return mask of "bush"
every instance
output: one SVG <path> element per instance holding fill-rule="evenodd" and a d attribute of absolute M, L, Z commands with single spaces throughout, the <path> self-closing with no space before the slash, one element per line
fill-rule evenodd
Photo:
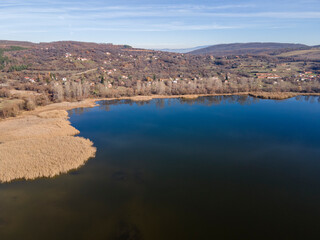
<path fill-rule="evenodd" d="M 30 99 L 26 99 L 28 100 L 25 100 L 25 104 L 24 109 L 28 111 L 34 110 L 36 106 L 36 105 L 34 101 L 35 100 Z"/>
<path fill-rule="evenodd" d="M 0 118 L 4 118 L 17 116 L 18 112 L 19 112 L 19 108 L 15 105 L 8 105 L 10 106 L 6 106 L 1 109 L 0 110 Z"/>
<path fill-rule="evenodd" d="M 12 65 L 14 66 L 10 66 L 9 71 L 9 72 L 20 71 L 28 69 L 29 66 L 27 65 Z"/>
<path fill-rule="evenodd" d="M 24 105 L 25 102 L 22 100 L 21 99 L 19 100 L 15 99 L 17 100 L 9 100 L 2 103 L 2 105 L 0 109 L 0 118 L 4 118 L 17 116 L 20 110 L 23 109 Z"/>
<path fill-rule="evenodd" d="M 9 90 L 4 88 L 2 89 L 0 89 L 0 97 L 4 97 L 7 98 L 11 97 L 11 94 Z"/>
<path fill-rule="evenodd" d="M 39 95 L 37 95 L 35 99 L 35 102 L 36 106 L 44 106 L 49 104 L 50 102 L 50 101 L 47 95 L 43 94 Z"/>

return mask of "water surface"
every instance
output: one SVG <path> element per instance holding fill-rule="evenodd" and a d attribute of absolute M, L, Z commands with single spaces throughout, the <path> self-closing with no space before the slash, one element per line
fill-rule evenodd
<path fill-rule="evenodd" d="M 260 100 L 248 97 L 202 97 L 196 100 L 162 99 L 136 103 L 127 100 L 107 102 L 100 102 L 101 106 L 90 109 L 78 109 L 70 111 L 72 125 L 81 131 L 81 136 L 91 139 L 98 149 L 96 157 L 78 170 L 50 179 L 40 179 L 33 181 L 21 181 L 0 185 L 0 239 L 120 239 L 172 240 L 184 239 L 320 239 L 320 106 L 318 97 L 300 97 L 282 101 Z"/>

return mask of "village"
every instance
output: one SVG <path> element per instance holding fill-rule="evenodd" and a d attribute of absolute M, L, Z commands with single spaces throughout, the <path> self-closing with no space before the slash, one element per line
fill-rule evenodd
<path fill-rule="evenodd" d="M 132 48 L 130 46 L 73 42 L 52 42 L 23 47 L 1 48 L 2 62 L 0 74 L 0 81 L 2 92 L 12 92 L 13 90 L 30 91 L 42 96 L 40 100 L 33 100 L 35 105 L 53 102 L 79 100 L 91 97 L 115 97 L 158 94 L 164 95 L 202 94 L 252 92 L 320 92 L 320 69 L 319 62 L 277 57 L 268 55 L 232 55 L 224 56 L 184 54 Z M 2 93 L 3 97 L 8 94 Z"/>

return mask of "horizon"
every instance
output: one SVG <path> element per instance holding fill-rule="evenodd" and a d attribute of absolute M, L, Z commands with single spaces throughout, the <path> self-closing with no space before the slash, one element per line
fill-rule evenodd
<path fill-rule="evenodd" d="M 220 44 L 258 42 L 299 43 L 311 46 L 318 45 L 317 41 L 320 37 L 320 32 L 317 28 L 320 24 L 320 3 L 315 0 L 274 1 L 228 0 L 223 2 L 202 0 L 201 1 L 189 0 L 161 1 L 157 0 L 147 1 L 136 1 L 120 0 L 116 5 L 111 1 L 98 0 L 91 2 L 80 0 L 74 0 L 64 1 L 60 0 L 52 1 L 33 0 L 26 2 L 22 0 L 3 0 L 0 4 L 0 18 L 2 22 L 0 39 L 9 39 L 15 41 L 45 42 L 62 41 L 75 41 L 120 44 L 127 44 L 137 48 L 158 49 L 181 49 Z"/>
<path fill-rule="evenodd" d="M 206 45 L 198 46 L 200 45 L 180 48 L 165 48 L 167 47 L 161 48 L 146 48 L 144 49 L 157 50 L 184 50 L 198 48 L 202 48 L 214 46 L 223 45 L 242 44 L 260 43 L 265 44 L 273 43 L 278 44 L 295 44 L 299 45 L 299 44 L 308 46 L 309 47 L 316 47 L 320 46 L 320 44 L 318 44 L 310 45 L 297 42 L 228 42 L 226 43 L 219 43 Z M 118 44 L 110 42 L 95 42 L 89 41 L 69 40 L 60 40 L 54 41 L 38 42 L 32 41 L 16 40 L 4 39 L 0 39 L 0 41 L 25 42 L 36 44 L 46 43 L 65 42 L 74 42 L 85 43 L 104 44 L 123 45 L 129 45 L 125 43 L 121 44 Z M 130 47 L 137 48 L 142 48 L 143 50 L 143 47 L 138 47 L 132 46 Z"/>

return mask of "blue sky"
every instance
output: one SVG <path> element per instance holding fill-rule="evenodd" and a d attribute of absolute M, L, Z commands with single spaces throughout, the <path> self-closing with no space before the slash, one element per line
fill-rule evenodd
<path fill-rule="evenodd" d="M 310 45 L 320 44 L 320 0 L 227 0 L 221 1 L 213 0 L 209 1 L 205 0 L 174 0 L 170 1 L 166 0 L 140 0 L 120 0 L 116 1 L 100 0 L 89 1 L 77 0 L 0 0 L 0 39 L 11 40 L 24 40 L 38 42 L 65 40 L 72 40 L 122 44 L 129 44 L 136 47 L 155 48 L 180 48 L 225 43 L 258 41 L 263 42 L 283 42 L 302 43 Z"/>

